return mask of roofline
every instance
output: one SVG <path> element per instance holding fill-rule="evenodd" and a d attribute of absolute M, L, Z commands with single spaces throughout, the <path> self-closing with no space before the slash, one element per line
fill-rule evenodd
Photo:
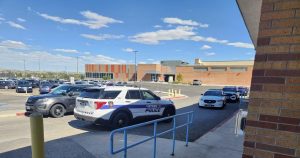
<path fill-rule="evenodd" d="M 256 44 L 253 38 L 251 38 L 251 34 L 248 26 L 245 21 L 244 14 L 243 16 L 242 11 L 238 2 L 238 0 L 235 1 L 237 5 L 240 12 L 240 14 L 242 17 L 244 24 L 246 27 L 246 28 L 251 40 L 255 47 L 254 49 L 256 49 Z"/>

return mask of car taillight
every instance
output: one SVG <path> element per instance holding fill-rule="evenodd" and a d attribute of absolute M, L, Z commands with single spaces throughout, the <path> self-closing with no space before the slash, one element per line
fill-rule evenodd
<path fill-rule="evenodd" d="M 106 102 L 94 102 L 95 109 L 100 109 L 102 106 L 106 104 Z"/>

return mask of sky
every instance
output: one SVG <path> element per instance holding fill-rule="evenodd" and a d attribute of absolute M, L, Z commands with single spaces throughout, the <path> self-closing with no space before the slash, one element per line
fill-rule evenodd
<path fill-rule="evenodd" d="M 255 51 L 247 30 L 242 18 L 235 0 L 190 0 L 186 1 L 180 0 L 153 0 L 149 1 L 133 0 L 91 0 L 87 1 L 77 0 L 41 0 L 37 1 L 31 0 L 22 1 L 16 0 L 0 0 L 0 68 L 24 70 L 24 64 L 26 70 L 40 71 L 70 71 L 75 72 L 77 68 L 77 57 L 79 64 L 79 71 L 84 73 L 84 64 L 134 64 L 134 51 L 137 51 L 137 62 L 141 64 L 148 63 L 158 63 L 162 60 L 182 60 L 193 64 L 195 58 L 199 58 L 203 61 L 246 60 L 253 60 Z"/>

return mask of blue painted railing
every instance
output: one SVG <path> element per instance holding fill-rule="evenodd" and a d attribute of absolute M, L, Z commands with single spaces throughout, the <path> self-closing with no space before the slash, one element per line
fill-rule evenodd
<path fill-rule="evenodd" d="M 172 132 L 173 134 L 172 141 L 173 139 L 173 146 L 171 155 L 174 156 L 175 148 L 175 141 L 176 129 L 186 126 L 186 146 L 188 146 L 189 131 L 189 127 L 192 123 L 193 117 L 193 112 L 191 111 L 167 117 L 154 120 L 143 123 L 138 124 L 117 129 L 111 132 L 110 137 L 110 151 L 112 155 L 122 152 L 123 152 L 123 157 L 126 158 L 127 156 L 127 150 L 141 144 L 153 139 L 154 140 L 153 149 L 153 158 L 156 158 L 156 145 L 157 137 L 167 133 Z M 127 131 L 131 129 L 137 128 L 142 126 L 151 125 L 149 124 L 154 124 L 153 136 L 150 137 L 136 143 L 128 145 L 127 142 Z M 173 119 L 173 126 L 171 129 L 164 131 L 160 133 L 157 133 L 157 126 L 158 122 L 164 121 L 169 119 Z M 117 133 L 123 133 L 124 139 L 124 144 L 123 148 L 115 150 L 114 149 L 114 135 Z M 176 118 L 180 116 L 183 116 L 186 115 L 187 119 L 185 123 L 178 126 L 176 126 Z"/>

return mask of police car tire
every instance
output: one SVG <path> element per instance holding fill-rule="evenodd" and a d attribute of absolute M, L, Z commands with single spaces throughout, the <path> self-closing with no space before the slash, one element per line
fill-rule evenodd
<path fill-rule="evenodd" d="M 56 104 L 52 106 L 50 110 L 50 113 L 52 117 L 56 118 L 63 117 L 66 111 L 64 106 L 61 104 Z M 61 111 L 56 111 L 56 110 L 60 110 Z"/>
<path fill-rule="evenodd" d="M 129 125 L 129 124 L 131 120 L 129 115 L 125 112 L 118 112 L 113 118 L 111 123 L 113 124 L 111 125 L 113 129 L 121 128 Z M 120 120 L 124 121 L 123 122 L 123 124 L 120 124 Z"/>
<path fill-rule="evenodd" d="M 163 117 L 167 117 L 175 115 L 175 110 L 172 108 L 166 108 L 163 113 Z M 172 122 L 173 119 L 168 119 L 163 122 L 168 123 Z"/>

